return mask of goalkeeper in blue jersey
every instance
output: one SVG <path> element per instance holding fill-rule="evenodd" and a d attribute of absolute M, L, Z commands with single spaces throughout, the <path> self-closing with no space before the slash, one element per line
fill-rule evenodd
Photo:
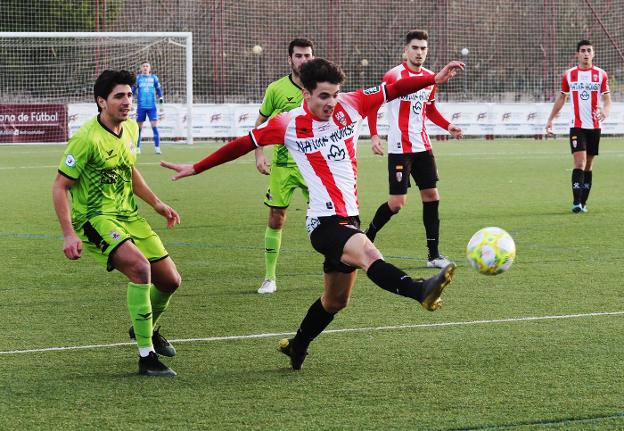
<path fill-rule="evenodd" d="M 137 153 L 140 153 L 142 130 L 143 124 L 147 116 L 149 118 L 152 129 L 156 154 L 161 154 L 160 143 L 160 139 L 158 127 L 158 112 L 156 102 L 156 97 L 158 97 L 158 101 L 161 106 L 164 104 L 163 92 L 157 75 L 151 73 L 151 67 L 150 63 L 146 61 L 141 64 L 141 74 L 137 75 L 136 82 L 132 88 L 132 92 L 137 101 L 137 114 L 136 118 L 139 128 L 139 132 L 137 146 Z"/>

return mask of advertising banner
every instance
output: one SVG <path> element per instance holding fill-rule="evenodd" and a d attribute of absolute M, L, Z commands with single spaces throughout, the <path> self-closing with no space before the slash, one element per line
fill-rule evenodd
<path fill-rule="evenodd" d="M 68 126 L 67 107 L 63 104 L 0 104 L 0 143 L 55 143 L 68 141 Z"/>

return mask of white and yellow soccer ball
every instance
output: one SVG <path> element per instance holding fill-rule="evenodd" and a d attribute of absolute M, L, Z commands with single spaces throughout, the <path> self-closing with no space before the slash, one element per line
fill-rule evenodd
<path fill-rule="evenodd" d="M 473 235 L 468 244 L 466 250 L 467 259 L 472 267 L 482 274 L 489 275 L 496 275 L 504 272 L 510 268 L 516 256 L 516 247 L 513 238 L 503 229 L 496 227 L 487 227 L 480 230 Z"/>

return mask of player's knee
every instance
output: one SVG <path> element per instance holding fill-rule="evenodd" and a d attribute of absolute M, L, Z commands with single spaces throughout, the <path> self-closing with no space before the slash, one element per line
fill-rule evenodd
<path fill-rule="evenodd" d="M 323 301 L 323 305 L 326 311 L 330 313 L 334 314 L 340 311 L 348 306 L 349 302 L 349 297 L 334 297 L 336 298 L 327 299 Z"/>
<path fill-rule="evenodd" d="M 182 279 L 180 274 L 176 271 L 171 274 L 163 280 L 159 280 L 157 285 L 158 289 L 164 292 L 173 293 L 181 286 Z"/>
<path fill-rule="evenodd" d="M 137 258 L 128 264 L 126 272 L 131 281 L 141 284 L 146 284 L 150 282 L 150 278 L 151 270 L 149 262 L 143 257 L 141 258 Z"/>

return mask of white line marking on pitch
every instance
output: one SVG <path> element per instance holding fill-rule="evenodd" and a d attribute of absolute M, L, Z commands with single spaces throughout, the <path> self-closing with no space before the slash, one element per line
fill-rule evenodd
<path fill-rule="evenodd" d="M 333 333 L 366 332 L 392 330 L 415 329 L 423 329 L 441 327 L 468 326 L 473 325 L 494 324 L 524 322 L 531 321 L 542 321 L 594 317 L 616 316 L 624 315 L 624 311 L 617 311 L 613 312 L 600 312 L 576 314 L 545 316 L 534 316 L 500 319 L 451 322 L 405 325 L 354 328 L 332 329 L 323 331 L 323 333 Z M 5 351 L 0 351 L 0 355 L 62 351 L 108 348 L 124 346 L 134 346 L 135 342 L 124 342 L 122 343 L 100 344 L 77 346 L 54 347 L 46 348 Z M 266 338 L 292 335 L 292 332 L 281 332 L 279 333 L 267 333 L 244 335 L 221 336 L 201 338 L 173 339 L 168 341 L 174 343 L 204 342 L 240 340 Z"/>

